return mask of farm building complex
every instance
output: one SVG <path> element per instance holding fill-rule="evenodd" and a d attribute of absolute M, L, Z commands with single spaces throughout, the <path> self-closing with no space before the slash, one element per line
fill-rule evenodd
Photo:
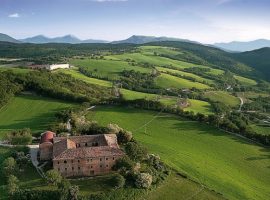
<path fill-rule="evenodd" d="M 61 173 L 64 177 L 88 176 L 92 176 L 106 174 L 111 172 L 116 160 L 122 157 L 124 153 L 119 147 L 117 142 L 117 138 L 115 134 L 88 135 L 80 136 L 60 137 L 56 137 L 55 133 L 49 131 L 42 134 L 40 143 L 39 147 L 40 153 L 40 161 L 52 160 L 53 164 L 53 168 Z"/>

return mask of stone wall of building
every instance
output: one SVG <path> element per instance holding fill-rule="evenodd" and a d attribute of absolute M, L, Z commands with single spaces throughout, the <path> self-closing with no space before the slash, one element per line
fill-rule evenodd
<path fill-rule="evenodd" d="M 42 161 L 51 160 L 53 156 L 52 153 L 53 155 L 53 144 L 50 142 L 45 142 L 39 145 L 40 153 L 40 160 Z"/>
<path fill-rule="evenodd" d="M 54 160 L 53 163 L 53 168 L 58 171 L 65 177 L 71 177 L 90 176 L 103 175 L 111 172 L 114 165 L 117 159 L 118 159 L 122 156 L 113 156 L 109 157 L 100 157 L 90 158 L 78 159 L 58 160 Z"/>

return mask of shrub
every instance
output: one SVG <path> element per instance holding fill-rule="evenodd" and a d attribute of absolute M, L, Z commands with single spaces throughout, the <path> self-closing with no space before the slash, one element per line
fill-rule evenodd
<path fill-rule="evenodd" d="M 11 144 L 18 145 L 24 145 L 31 144 L 32 142 L 32 137 L 31 130 L 29 129 L 23 129 L 21 130 L 13 131 L 7 134 L 7 139 Z"/>
<path fill-rule="evenodd" d="M 116 188 L 120 188 L 124 187 L 125 183 L 125 179 L 122 175 L 118 174 L 114 176 L 113 181 L 114 184 Z"/>
<path fill-rule="evenodd" d="M 8 178 L 7 184 L 8 194 L 12 196 L 19 188 L 18 184 L 19 182 L 18 178 L 16 176 L 12 175 L 11 174 Z"/>
<path fill-rule="evenodd" d="M 62 176 L 61 175 L 58 171 L 54 170 L 50 170 L 46 172 L 46 177 L 49 184 L 55 185 L 59 184 L 62 180 Z"/>
<path fill-rule="evenodd" d="M 149 188 L 151 186 L 152 182 L 152 176 L 150 174 L 146 173 L 140 173 L 139 175 L 138 173 L 135 183 L 136 187 L 141 188 Z"/>
<path fill-rule="evenodd" d="M 8 177 L 9 176 L 15 173 L 17 168 L 17 164 L 14 158 L 12 157 L 10 157 L 6 159 L 3 162 L 2 167 L 2 171 L 4 175 Z"/>

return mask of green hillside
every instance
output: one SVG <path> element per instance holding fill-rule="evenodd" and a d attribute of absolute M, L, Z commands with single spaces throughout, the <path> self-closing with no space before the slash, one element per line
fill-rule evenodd
<path fill-rule="evenodd" d="M 4 136 L 4 133 L 14 129 L 31 128 L 32 131 L 36 132 L 40 132 L 46 130 L 51 123 L 55 120 L 54 114 L 58 111 L 66 109 L 76 105 L 74 104 L 65 102 L 53 99 L 36 96 L 26 95 L 22 95 L 13 98 L 7 105 L 0 109 L 0 138 Z"/>
<path fill-rule="evenodd" d="M 210 92 L 205 92 L 204 95 L 205 97 L 210 99 L 211 101 L 225 103 L 223 104 L 228 105 L 232 107 L 236 107 L 240 105 L 240 101 L 239 98 L 236 97 L 232 95 L 227 92 L 221 91 L 208 91 Z"/>
<path fill-rule="evenodd" d="M 269 166 L 270 160 L 268 155 L 269 151 L 268 149 L 251 144 L 242 139 L 232 136 L 203 124 L 191 121 L 181 120 L 177 117 L 166 114 L 159 115 L 155 112 L 146 111 L 128 108 L 112 107 L 100 107 L 95 112 L 95 119 L 103 124 L 116 123 L 134 133 L 136 139 L 143 143 L 150 151 L 159 154 L 166 163 L 175 169 L 187 174 L 196 180 L 217 191 L 222 193 L 228 199 L 259 199 L 264 200 L 270 198 L 269 190 L 270 182 L 270 175 Z M 146 129 L 143 125 L 148 123 Z"/>

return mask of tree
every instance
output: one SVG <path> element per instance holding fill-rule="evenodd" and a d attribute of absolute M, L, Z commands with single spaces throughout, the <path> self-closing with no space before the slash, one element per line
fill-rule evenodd
<path fill-rule="evenodd" d="M 68 196 L 68 200 L 78 200 L 79 187 L 75 185 L 76 186 L 70 186 L 69 189 Z"/>
<path fill-rule="evenodd" d="M 113 170 L 132 170 L 134 166 L 134 162 L 127 156 L 125 156 L 117 160 L 113 168 L 115 169 Z"/>
<path fill-rule="evenodd" d="M 125 144 L 131 141 L 132 139 L 132 133 L 128 131 L 122 130 L 117 134 L 117 139 L 120 144 Z"/>
<path fill-rule="evenodd" d="M 61 174 L 57 171 L 53 169 L 54 170 L 50 170 L 46 172 L 46 177 L 49 184 L 55 185 L 59 184 L 62 180 L 62 178 Z"/>
<path fill-rule="evenodd" d="M 146 173 L 140 173 L 139 175 L 138 173 L 135 183 L 136 187 L 141 188 L 149 188 L 151 186 L 152 182 L 152 176 L 150 174 Z"/>
<path fill-rule="evenodd" d="M 16 176 L 12 175 L 11 174 L 8 178 L 7 184 L 8 194 L 12 196 L 19 188 L 18 184 L 19 182 L 18 178 Z"/>
<path fill-rule="evenodd" d="M 146 149 L 139 144 L 134 142 L 128 142 L 125 147 L 125 150 L 127 154 L 132 160 L 137 161 L 141 161 L 147 154 L 147 153 Z"/>
<path fill-rule="evenodd" d="M 125 183 L 125 179 L 122 175 L 118 174 L 114 176 L 113 181 L 116 188 L 120 188 L 124 187 Z"/>
<path fill-rule="evenodd" d="M 10 157 L 6 159 L 3 162 L 3 173 L 5 176 L 9 176 L 15 173 L 17 168 L 17 165 L 15 159 L 12 157 Z"/>

